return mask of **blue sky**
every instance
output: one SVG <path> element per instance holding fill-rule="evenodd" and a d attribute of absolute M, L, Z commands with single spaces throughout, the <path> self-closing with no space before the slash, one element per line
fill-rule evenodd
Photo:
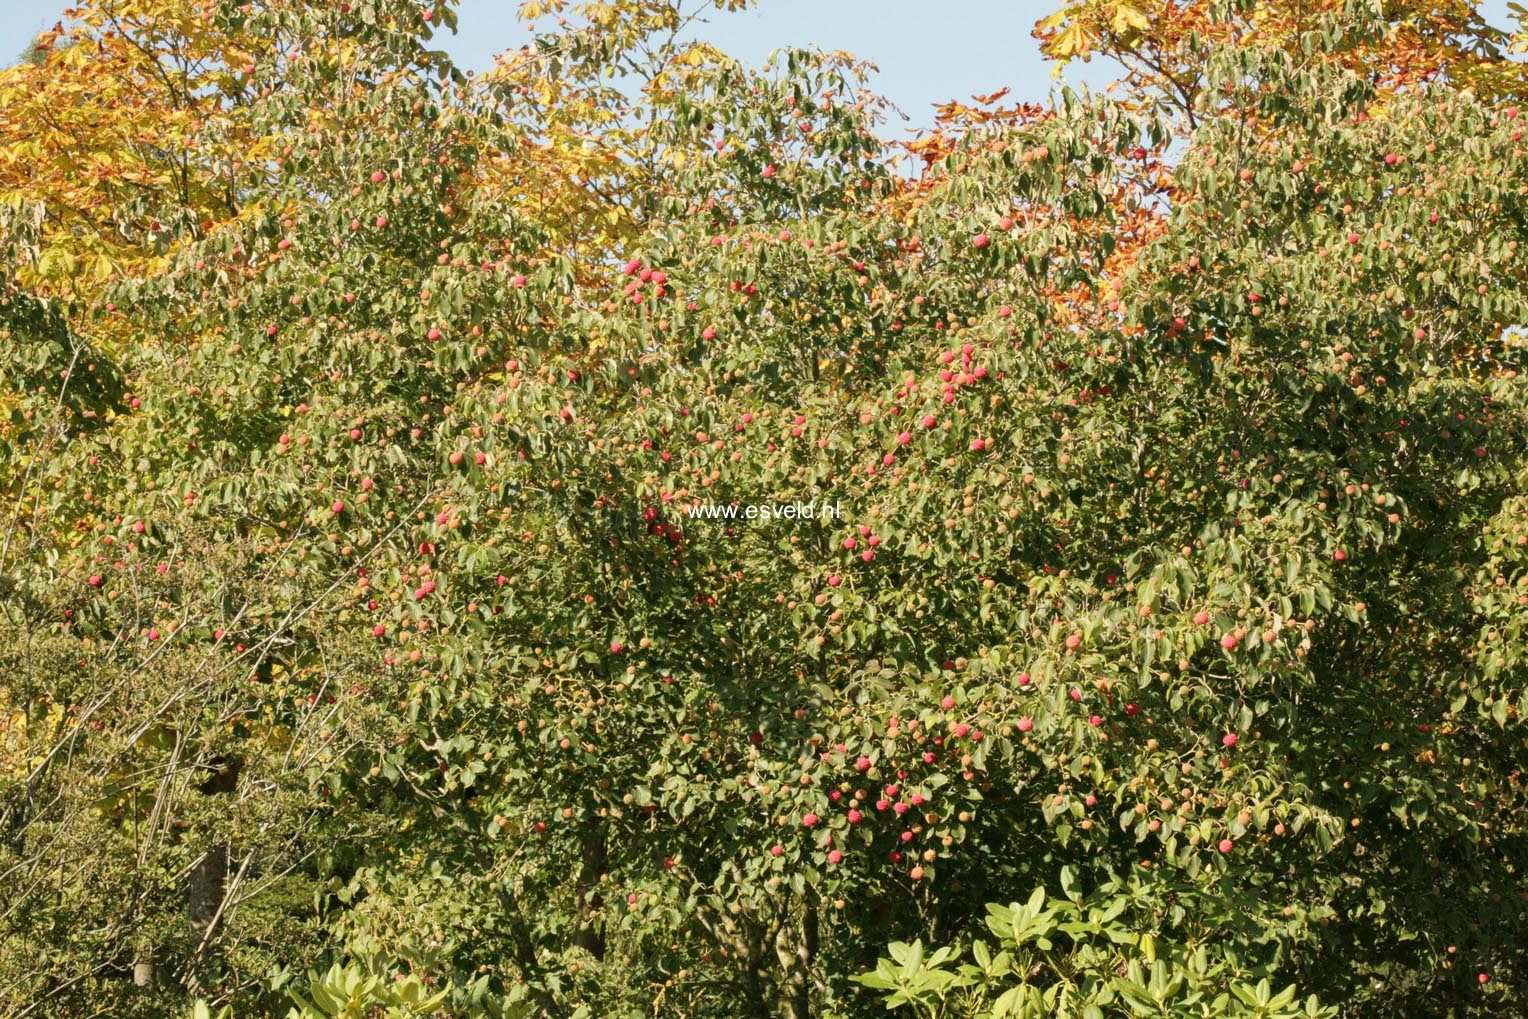
<path fill-rule="evenodd" d="M 1035 21 L 1061 6 L 1063 0 L 763 0 L 756 10 L 734 13 L 714 12 L 701 36 L 749 63 L 761 63 L 772 49 L 789 43 L 848 50 L 880 68 L 875 86 L 918 123 L 929 121 L 931 103 L 1011 87 L 1014 99 L 1042 100 L 1052 86 L 1051 66 L 1042 60 L 1030 32 Z M 529 38 L 523 24 L 515 18 L 516 0 L 461 0 L 459 35 L 442 34 L 440 42 L 464 68 L 487 69 L 494 53 L 523 44 Z M 48 0 L 0 0 L 0 60 L 18 54 L 35 33 L 58 20 L 66 4 Z M 1067 81 L 1100 86 L 1112 78 L 1106 65 L 1074 63 L 1067 71 Z M 1483 6 L 1494 24 L 1511 28 L 1505 0 L 1490 0 Z"/>

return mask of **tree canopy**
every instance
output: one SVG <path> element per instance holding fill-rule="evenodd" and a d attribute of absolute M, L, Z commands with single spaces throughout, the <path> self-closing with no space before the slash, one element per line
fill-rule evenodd
<path fill-rule="evenodd" d="M 1035 28 L 1048 56 L 1111 55 L 1128 75 L 1118 89 L 1009 105 L 1005 93 L 950 103 L 914 142 L 890 143 L 869 66 L 848 54 L 786 48 L 755 69 L 693 39 L 694 19 L 742 0 L 526 3 L 536 42 L 469 77 L 435 47 L 456 13 L 403 0 L 92 0 L 0 77 L 0 489 L 0 1015 L 20 1016 L 912 1017 L 1486 1017 L 1528 1008 L 1528 415 L 1524 401 L 1528 210 L 1520 37 L 1487 27 L 1470 2 L 1071 3 Z M 752 519 L 730 507 L 809 504 L 840 513 Z"/>

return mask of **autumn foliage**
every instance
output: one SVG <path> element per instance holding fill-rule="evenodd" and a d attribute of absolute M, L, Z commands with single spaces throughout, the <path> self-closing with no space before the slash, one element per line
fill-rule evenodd
<path fill-rule="evenodd" d="M 1528 440 L 1522 327 L 1528 323 L 1528 180 L 1518 36 L 1488 28 L 1470 3 L 1074 1 L 1035 29 L 1052 59 L 1104 54 L 1125 68 L 1117 89 L 1019 104 L 1004 92 L 946 103 L 916 140 L 892 143 L 868 65 L 847 54 L 791 48 L 752 68 L 693 38 L 698 10 L 663 0 L 526 4 L 536 41 L 469 77 L 438 49 L 455 11 L 405 0 L 96 0 L 0 76 L 0 1016 L 875 1017 L 1490 1017 L 1528 1009 Z M 843 518 L 728 520 L 697 509 L 799 501 L 842 506 Z"/>

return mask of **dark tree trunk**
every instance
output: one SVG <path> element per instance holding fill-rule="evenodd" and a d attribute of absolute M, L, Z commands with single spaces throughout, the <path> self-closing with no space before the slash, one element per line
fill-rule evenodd
<path fill-rule="evenodd" d="M 578 920 L 573 939 L 575 945 L 588 951 L 598 959 L 603 960 L 605 953 L 605 943 L 596 921 L 596 914 L 604 902 L 598 886 L 607 866 L 608 848 L 602 829 L 591 840 L 585 843 L 575 891 Z"/>

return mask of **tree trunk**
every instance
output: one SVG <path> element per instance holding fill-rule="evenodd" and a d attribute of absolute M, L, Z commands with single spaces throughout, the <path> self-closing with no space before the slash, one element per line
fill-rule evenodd
<path fill-rule="evenodd" d="M 583 848 L 581 864 L 575 891 L 578 920 L 573 939 L 574 944 L 588 951 L 598 959 L 603 960 L 605 953 L 605 941 L 596 924 L 596 914 L 604 902 L 598 888 L 600 880 L 606 869 L 608 849 L 602 829 Z"/>
<path fill-rule="evenodd" d="M 220 910 L 225 895 L 228 865 L 228 847 L 224 844 L 218 843 L 209 848 L 201 861 L 197 863 L 188 876 L 186 896 L 187 921 L 193 945 L 200 944 Z"/>
<path fill-rule="evenodd" d="M 811 1019 L 812 968 L 817 950 L 818 903 L 815 890 L 808 889 L 805 898 L 799 935 L 792 943 L 788 925 L 782 927 L 776 939 L 776 952 L 784 972 L 782 987 L 784 994 L 785 1019 Z"/>
<path fill-rule="evenodd" d="M 151 946 L 139 949 L 135 954 L 133 965 L 133 983 L 136 987 L 147 988 L 154 985 L 156 978 L 156 969 Z"/>

